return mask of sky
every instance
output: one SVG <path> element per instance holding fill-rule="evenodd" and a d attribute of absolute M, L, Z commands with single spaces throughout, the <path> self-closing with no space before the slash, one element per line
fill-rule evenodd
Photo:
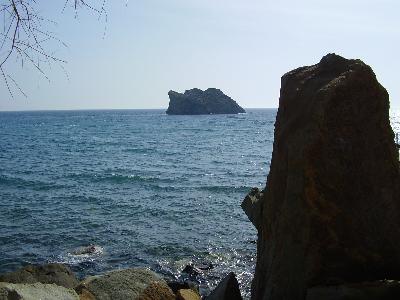
<path fill-rule="evenodd" d="M 12 99 L 3 81 L 0 81 L 0 110 L 109 109 L 168 108 L 168 90 L 182 92 L 193 87 L 204 89 L 211 87 L 219 88 L 245 108 L 272 108 L 278 106 L 280 79 L 283 74 L 297 67 L 315 64 L 327 53 L 335 53 L 348 58 L 359 58 L 372 67 L 380 83 L 389 91 L 391 108 L 400 109 L 400 86 L 398 82 L 400 43 L 400 0 L 341 0 L 331 1 L 309 0 L 298 1 L 238 0 L 106 0 L 107 20 L 90 11 L 79 10 L 76 17 L 73 9 L 68 7 L 63 11 L 64 0 L 54 1 L 37 1 L 40 14 L 54 21 L 43 24 L 65 43 L 67 47 L 57 42 L 49 42 L 46 46 L 51 53 L 67 61 L 66 65 L 55 63 L 44 67 L 48 80 L 29 63 L 23 65 L 14 59 L 8 60 L 5 67 L 25 93 L 25 97 L 14 88 Z M 92 0 L 93 5 L 103 2 Z"/>

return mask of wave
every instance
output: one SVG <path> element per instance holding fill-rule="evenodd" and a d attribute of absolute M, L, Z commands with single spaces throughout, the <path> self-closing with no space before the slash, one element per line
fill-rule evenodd
<path fill-rule="evenodd" d="M 225 193 L 230 193 L 234 192 L 247 193 L 253 187 L 247 186 L 219 186 L 215 185 L 217 186 L 201 186 L 197 188 L 197 190 L 204 191 L 216 192 Z"/>
<path fill-rule="evenodd" d="M 35 191 L 46 191 L 55 189 L 59 189 L 67 187 L 67 186 L 59 184 L 57 184 L 53 182 L 46 182 L 37 180 L 25 179 L 23 178 L 4 175 L 0 175 L 0 185 L 22 189 L 26 188 L 27 189 L 31 189 Z"/>
<path fill-rule="evenodd" d="M 163 178 L 155 176 L 134 175 L 132 174 L 129 175 L 112 173 L 108 174 L 100 174 L 83 173 L 81 174 L 72 174 L 66 177 L 73 179 L 80 179 L 89 180 L 93 182 L 104 182 L 121 184 L 126 183 L 132 183 L 136 182 L 143 183 L 171 183 L 176 181 L 170 178 Z"/>
<path fill-rule="evenodd" d="M 134 153 L 150 153 L 155 151 L 155 149 L 153 148 L 127 148 L 122 150 L 123 152 Z"/>

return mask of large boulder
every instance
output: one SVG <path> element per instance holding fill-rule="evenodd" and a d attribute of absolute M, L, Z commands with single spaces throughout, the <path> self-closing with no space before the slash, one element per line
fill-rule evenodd
<path fill-rule="evenodd" d="M 360 60 L 349 60 L 334 54 L 328 54 L 316 65 L 296 69 L 282 76 L 278 114 L 276 119 L 272 160 L 266 188 L 260 201 L 261 220 L 258 227 L 257 260 L 255 275 L 252 285 L 252 299 L 305 299 L 308 288 L 316 286 L 400 278 L 400 179 L 398 155 L 394 140 L 394 135 L 389 122 L 389 108 L 388 93 L 378 82 L 372 69 Z"/>
<path fill-rule="evenodd" d="M 232 114 L 245 113 L 245 110 L 241 107 L 231 98 L 218 89 L 210 88 L 204 91 L 196 88 L 195 89 L 187 90 L 182 94 L 174 91 L 169 91 L 168 95 L 170 99 L 169 106 L 166 113 L 170 115 L 189 115 L 212 114 Z"/>
<path fill-rule="evenodd" d="M 60 264 L 47 264 L 45 265 L 28 265 L 16 271 L 0 275 L 0 282 L 19 283 L 34 283 L 38 282 L 48 284 L 54 284 L 68 288 L 73 288 L 79 283 L 78 280 L 72 271 L 67 266 Z"/>
<path fill-rule="evenodd" d="M 64 287 L 53 284 L 44 284 L 40 283 L 28 284 L 16 284 L 10 283 L 0 282 L 0 300 L 56 300 L 80 300 L 77 294 L 73 289 L 69 289 Z"/>
<path fill-rule="evenodd" d="M 81 297 L 85 296 L 88 300 L 92 297 L 97 300 L 123 300 L 127 299 L 154 300 L 174 300 L 175 296 L 164 280 L 152 271 L 142 268 L 134 268 L 122 270 L 112 271 L 101 275 L 89 277 L 82 281 L 79 286 L 75 289 Z"/>

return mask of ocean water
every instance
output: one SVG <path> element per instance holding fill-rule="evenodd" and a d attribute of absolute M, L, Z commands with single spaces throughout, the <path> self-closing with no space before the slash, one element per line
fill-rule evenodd
<path fill-rule="evenodd" d="M 52 112 L 1 112 L 0 118 L 0 272 L 12 271 L 26 263 L 65 262 L 81 277 L 119 268 L 146 266 L 172 280 L 190 279 L 199 283 L 202 294 L 207 294 L 230 271 L 236 272 L 245 299 L 249 297 L 256 256 L 256 231 L 240 207 L 241 201 L 252 187 L 264 188 L 272 152 L 275 109 L 249 110 L 246 115 L 166 116 L 163 110 L 60 111 Z M 189 276 L 181 271 L 189 264 L 211 268 L 195 276 Z M 396 132 L 400 132 L 400 113 L 394 110 L 391 115 L 392 126 Z M 88 245 L 97 245 L 94 253 L 77 255 L 77 250 Z"/>
<path fill-rule="evenodd" d="M 241 202 L 250 189 L 255 186 L 262 188 L 265 184 L 272 152 L 273 133 L 276 110 L 250 110 L 247 114 L 199 116 L 166 116 L 164 110 L 59 111 L 47 112 L 0 112 L 0 272 L 11 271 L 27 263 L 59 262 L 68 264 L 81 277 L 118 268 L 146 266 L 170 279 L 189 279 L 182 271 L 187 264 L 213 267 L 189 278 L 200 283 L 201 292 L 206 294 L 231 270 L 237 274 L 244 296 L 248 297 L 256 256 L 256 231 L 240 207 Z M 77 248 L 97 244 L 99 250 L 92 254 L 73 255 Z"/>

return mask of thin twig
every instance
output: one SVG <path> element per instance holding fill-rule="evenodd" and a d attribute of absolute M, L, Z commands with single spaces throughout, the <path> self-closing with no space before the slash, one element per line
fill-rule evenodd
<path fill-rule="evenodd" d="M 23 69 L 26 63 L 33 65 L 35 69 L 49 81 L 50 81 L 45 72 L 52 68 L 52 64 L 59 65 L 62 70 L 66 75 L 69 81 L 69 78 L 64 66 L 67 63 L 66 60 L 55 55 L 49 48 L 49 43 L 53 41 L 62 46 L 68 49 L 68 45 L 59 38 L 55 33 L 50 31 L 49 27 L 57 25 L 57 23 L 43 16 L 39 12 L 37 0 L 0 0 L 0 20 L 2 17 L 2 31 L 0 28 L 0 72 L 2 80 L 12 98 L 14 98 L 13 89 L 10 84 L 12 81 L 17 91 L 26 96 L 20 86 L 7 71 L 6 62 L 13 63 L 10 59 L 15 57 L 15 62 L 20 62 Z M 106 25 L 108 17 L 105 8 L 106 0 L 62 0 L 63 4 L 62 13 L 70 6 L 75 11 L 75 15 L 78 16 L 78 11 L 84 8 L 98 15 L 99 20 L 104 16 Z M 103 37 L 104 38 L 107 26 L 105 25 Z"/>

